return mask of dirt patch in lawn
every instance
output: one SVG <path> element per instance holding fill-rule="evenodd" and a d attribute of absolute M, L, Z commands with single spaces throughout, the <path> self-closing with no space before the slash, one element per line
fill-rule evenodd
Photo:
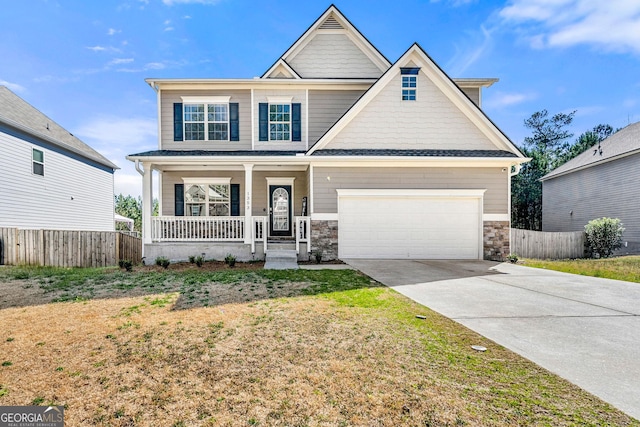
<path fill-rule="evenodd" d="M 160 271 L 113 277 L 122 289 L 93 275 L 84 279 L 96 292 L 119 291 L 118 296 L 83 299 L 39 305 L 21 305 L 0 309 L 0 405 L 65 404 L 67 425 L 133 426 L 248 425 L 275 426 L 358 426 L 555 425 L 638 425 L 635 421 L 596 398 L 497 345 L 353 271 L 348 271 L 245 272 L 242 280 L 230 273 L 214 276 L 209 273 L 166 275 Z M 76 291 L 78 286 L 64 285 L 80 278 L 55 278 L 44 287 L 58 285 L 63 292 Z M 40 287 L 41 276 L 9 280 Z M 209 296 L 205 307 L 204 297 L 189 298 L 191 286 Z M 471 349 L 472 344 L 484 345 L 490 350 L 480 354 Z M 249 302 L 226 295 L 246 292 Z M 149 292 L 151 282 L 162 289 Z"/>

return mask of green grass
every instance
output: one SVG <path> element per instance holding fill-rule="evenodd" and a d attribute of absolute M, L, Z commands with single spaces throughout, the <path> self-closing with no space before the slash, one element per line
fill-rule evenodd
<path fill-rule="evenodd" d="M 554 261 L 548 260 L 523 259 L 523 264 L 530 267 L 540 268 L 558 271 L 575 274 L 640 283 L 640 256 L 625 256 L 602 259 L 590 259 L 558 260 Z"/>
<path fill-rule="evenodd" d="M 220 425 L 418 425 L 426 426 L 483 425 L 561 426 L 640 425 L 621 412 L 575 386 L 477 334 L 353 270 L 315 270 L 277 271 L 233 269 L 218 271 L 191 270 L 121 273 L 112 269 L 61 269 L 10 267 L 0 269 L 0 282 L 16 282 L 16 292 L 31 283 L 27 296 L 36 288 L 52 302 L 62 299 L 69 302 L 48 304 L 44 319 L 42 307 L 0 310 L 0 324 L 10 325 L 0 343 L 0 354 L 15 363 L 1 370 L 0 404 L 45 404 L 51 400 L 69 404 L 69 424 L 126 425 L 145 420 L 151 425 L 201 425 L 214 417 Z M 17 348 L 17 343 L 35 345 L 27 355 Z M 489 349 L 479 354 L 470 348 L 476 343 Z M 68 325 L 82 325 L 67 334 Z M 72 302 L 83 296 L 83 303 Z M 17 337 L 16 343 L 5 337 Z"/>

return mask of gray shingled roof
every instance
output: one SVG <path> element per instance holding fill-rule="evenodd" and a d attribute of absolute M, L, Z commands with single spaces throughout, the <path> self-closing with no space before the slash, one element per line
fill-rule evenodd
<path fill-rule="evenodd" d="M 45 140 L 61 148 L 69 151 L 107 167 L 114 169 L 120 169 L 116 165 L 76 137 L 31 105 L 4 86 L 0 86 L 0 122 L 30 134 L 35 137 Z"/>
<path fill-rule="evenodd" d="M 622 129 L 600 143 L 601 152 L 597 149 L 597 145 L 587 150 L 581 154 L 560 166 L 540 179 L 545 180 L 580 169 L 593 166 L 614 158 L 640 150 L 640 121 Z"/>
<path fill-rule="evenodd" d="M 304 151 L 287 151 L 265 150 L 258 150 L 254 151 L 250 150 L 230 151 L 190 150 L 155 150 L 130 155 L 127 157 L 151 157 L 176 156 L 180 157 L 195 156 L 294 156 L 300 153 L 304 153 Z"/>
<path fill-rule="evenodd" d="M 318 156 L 390 156 L 413 157 L 494 157 L 498 158 L 511 157 L 517 157 L 515 153 L 501 150 L 445 150 L 425 149 L 409 150 L 387 149 L 323 149 L 315 152 L 311 155 Z"/>

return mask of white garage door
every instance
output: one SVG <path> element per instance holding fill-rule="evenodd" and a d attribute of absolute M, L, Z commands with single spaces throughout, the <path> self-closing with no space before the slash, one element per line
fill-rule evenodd
<path fill-rule="evenodd" d="M 338 190 L 338 246 L 339 258 L 427 259 L 481 259 L 481 230 L 482 196 L 485 190 Z"/>

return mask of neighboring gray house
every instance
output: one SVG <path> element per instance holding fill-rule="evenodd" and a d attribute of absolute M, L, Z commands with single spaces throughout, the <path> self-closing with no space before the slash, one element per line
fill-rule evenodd
<path fill-rule="evenodd" d="M 610 137 L 549 173 L 541 179 L 543 184 L 542 227 L 543 231 L 580 231 L 592 219 L 603 217 L 619 218 L 623 223 L 626 230 L 623 237 L 625 244 L 621 250 L 631 253 L 640 251 L 640 122 L 627 126 Z"/>
<path fill-rule="evenodd" d="M 481 110 L 481 90 L 496 82 L 496 78 L 452 79 L 415 43 L 393 64 L 377 50 L 335 6 L 330 6 L 260 78 L 230 79 L 146 79 L 158 96 L 159 142 L 157 150 L 128 155 L 143 176 L 143 244 L 147 260 L 163 255 L 175 260 L 201 254 L 221 260 L 229 252 L 243 260 L 264 257 L 264 251 L 289 247 L 304 258 L 310 248 L 322 251 L 325 258 L 381 258 L 502 259 L 509 253 L 510 171 L 528 160 Z M 151 216 L 152 173 L 159 172 L 160 216 Z"/>
<path fill-rule="evenodd" d="M 109 231 L 114 230 L 114 219 L 113 174 L 118 167 L 4 86 L 0 87 L 0 227 Z"/>

